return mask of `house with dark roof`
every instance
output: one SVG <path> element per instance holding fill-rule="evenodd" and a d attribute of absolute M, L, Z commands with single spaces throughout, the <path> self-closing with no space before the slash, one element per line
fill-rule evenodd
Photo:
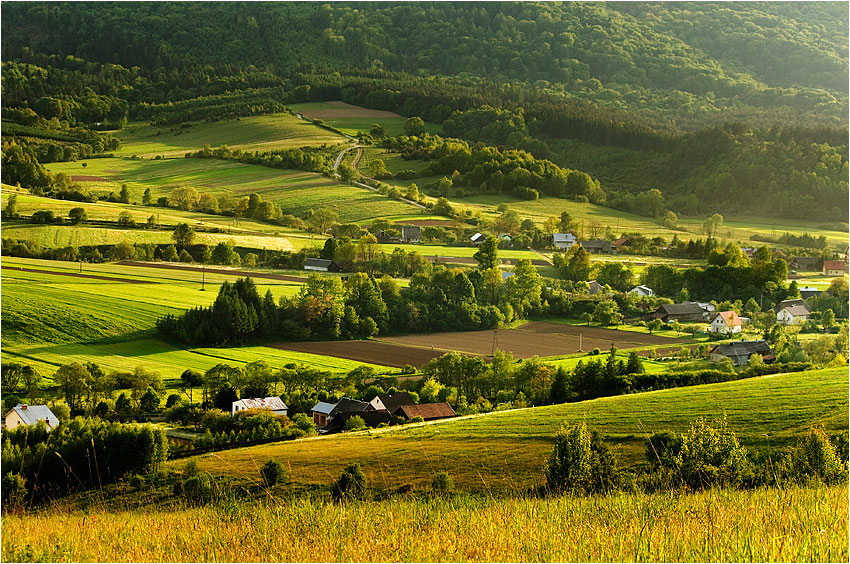
<path fill-rule="evenodd" d="M 827 276 L 841 276 L 847 273 L 847 264 L 843 261 L 824 261 L 822 273 Z"/>
<path fill-rule="evenodd" d="M 684 302 L 679 304 L 663 304 L 658 307 L 656 311 L 651 314 L 652 318 L 659 319 L 666 323 L 674 321 L 687 322 L 704 322 L 708 320 L 710 313 L 707 309 L 697 302 Z"/>
<path fill-rule="evenodd" d="M 709 331 L 716 334 L 725 334 L 740 333 L 743 325 L 742 321 L 735 311 L 716 312 L 710 323 Z"/>
<path fill-rule="evenodd" d="M 390 233 L 384 230 L 380 230 L 374 234 L 378 243 L 386 244 L 387 243 L 397 243 L 401 242 L 401 238 Z"/>
<path fill-rule="evenodd" d="M 13 429 L 21 425 L 36 425 L 42 420 L 50 430 L 51 430 L 59 425 L 59 418 L 45 405 L 39 405 L 17 404 L 5 415 L 5 429 Z"/>
<path fill-rule="evenodd" d="M 609 254 L 613 252 L 613 247 L 609 241 L 600 239 L 583 241 L 579 244 L 588 252 L 594 254 Z"/>
<path fill-rule="evenodd" d="M 807 321 L 811 313 L 806 305 L 792 305 L 791 306 L 787 306 L 780 310 L 776 315 L 777 324 L 786 326 L 797 325 L 801 325 Z"/>
<path fill-rule="evenodd" d="M 807 306 L 804 300 L 800 298 L 784 300 L 774 306 L 773 311 L 778 314 L 781 310 L 787 307 L 800 306 L 808 307 Z"/>
<path fill-rule="evenodd" d="M 421 226 L 403 225 L 402 228 L 401 241 L 402 243 L 417 244 L 421 242 Z"/>
<path fill-rule="evenodd" d="M 714 363 L 719 362 L 724 358 L 729 358 L 735 366 L 743 366 L 748 364 L 751 354 L 757 354 L 761 355 L 766 363 L 774 362 L 775 358 L 774 353 L 765 340 L 756 340 L 754 341 L 741 341 L 714 346 L 709 352 L 709 360 Z"/>
<path fill-rule="evenodd" d="M 797 256 L 790 259 L 790 266 L 796 270 L 809 271 L 814 271 L 821 270 L 823 261 L 820 257 Z"/>
<path fill-rule="evenodd" d="M 814 287 L 799 287 L 800 296 L 804 299 L 808 299 L 816 296 L 822 293 L 822 290 Z"/>
<path fill-rule="evenodd" d="M 333 260 L 316 258 L 306 258 L 304 266 L 304 270 L 328 272 L 338 272 L 341 270 Z"/>
<path fill-rule="evenodd" d="M 400 405 L 392 414 L 397 417 L 402 417 L 407 421 L 415 417 L 420 416 L 426 421 L 455 417 L 456 414 L 450 405 L 446 402 L 412 405 Z"/>
<path fill-rule="evenodd" d="M 406 392 L 394 392 L 396 393 L 382 394 L 377 395 L 369 402 L 376 411 L 380 411 L 383 410 L 392 413 L 401 405 L 414 405 L 415 403 L 412 397 Z"/>

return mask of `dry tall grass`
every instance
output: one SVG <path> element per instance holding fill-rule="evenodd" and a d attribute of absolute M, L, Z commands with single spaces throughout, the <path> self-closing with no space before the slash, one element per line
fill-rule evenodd
<path fill-rule="evenodd" d="M 718 490 L 695 494 L 622 494 L 584 498 L 569 497 L 543 500 L 520 498 L 501 499 L 481 498 L 404 499 L 336 505 L 308 499 L 271 499 L 268 504 L 240 504 L 223 507 L 118 512 L 45 510 L 35 514 L 7 515 L 3 518 L 2 561 L 539 561 L 848 561 L 848 486 L 834 487 L 763 489 L 752 491 Z"/>

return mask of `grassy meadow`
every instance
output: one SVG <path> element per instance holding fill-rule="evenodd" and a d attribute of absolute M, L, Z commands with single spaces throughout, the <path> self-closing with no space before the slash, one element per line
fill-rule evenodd
<path fill-rule="evenodd" d="M 340 102 L 309 102 L 292 104 L 288 106 L 291 110 L 302 114 L 308 119 L 316 118 L 349 135 L 354 136 L 361 132 L 368 133 L 373 124 L 379 124 L 383 126 L 388 136 L 396 136 L 404 133 L 404 124 L 407 118 L 387 111 L 377 111 L 350 105 Z M 442 125 L 425 122 L 425 130 L 432 134 L 437 134 L 442 130 Z"/>
<path fill-rule="evenodd" d="M 241 561 L 245 562 L 326 561 L 350 562 L 557 561 L 668 561 L 839 562 L 848 560 L 848 490 L 846 486 L 749 490 L 718 490 L 689 494 L 617 494 L 595 497 L 562 497 L 549 499 L 468 497 L 420 499 L 395 498 L 384 501 L 333 504 L 315 500 L 272 495 L 266 500 L 223 507 L 114 509 L 92 507 L 84 511 L 55 508 L 34 513 L 5 515 L 2 522 L 5 534 L 2 550 L 3 561 Z"/>
<path fill-rule="evenodd" d="M 450 472 L 459 490 L 488 493 L 521 491 L 541 483 L 543 467 L 551 450 L 553 438 L 561 425 L 585 421 L 590 429 L 598 430 L 611 442 L 622 466 L 632 467 L 644 461 L 644 440 L 654 433 L 668 430 L 682 432 L 697 417 L 715 418 L 724 414 L 744 445 L 752 449 L 785 447 L 806 433 L 811 424 L 823 424 L 831 434 L 848 428 L 848 375 L 846 367 L 798 373 L 781 374 L 738 381 L 603 398 L 583 402 L 514 410 L 448 420 L 237 449 L 196 457 L 199 466 L 209 472 L 244 479 L 255 476 L 260 465 L 271 457 L 284 461 L 294 484 L 306 486 L 331 483 L 348 463 L 359 462 L 373 485 L 388 492 L 406 485 L 418 490 L 427 489 L 434 474 L 444 470 Z M 173 461 L 172 468 L 185 463 Z"/>
<path fill-rule="evenodd" d="M 245 151 L 268 151 L 306 146 L 331 145 L 347 142 L 343 136 L 286 113 L 268 115 L 244 117 L 211 123 L 191 123 L 188 127 L 172 126 L 155 126 L 143 124 L 131 124 L 114 134 L 121 142 L 121 147 L 114 153 L 119 156 L 135 156 L 151 158 L 157 155 L 165 157 L 182 157 L 188 151 L 197 151 L 207 145 L 217 147 L 223 144 Z"/>
<path fill-rule="evenodd" d="M 210 193 L 221 199 L 246 196 L 251 193 L 258 193 L 265 199 L 277 203 L 285 213 L 301 216 L 309 210 L 327 207 L 337 212 L 341 222 L 358 222 L 388 215 L 405 214 L 417 209 L 407 204 L 393 200 L 369 190 L 346 185 L 316 173 L 293 170 L 284 170 L 213 159 L 176 159 L 159 160 L 97 159 L 86 161 L 87 167 L 82 167 L 83 162 L 53 163 L 47 166 L 54 173 L 63 172 L 73 176 L 92 176 L 102 179 L 82 182 L 82 186 L 97 194 L 119 193 L 121 183 L 127 183 L 131 193 L 131 201 L 140 201 L 145 189 L 150 187 L 153 199 L 170 194 L 178 186 L 192 186 L 202 193 Z"/>

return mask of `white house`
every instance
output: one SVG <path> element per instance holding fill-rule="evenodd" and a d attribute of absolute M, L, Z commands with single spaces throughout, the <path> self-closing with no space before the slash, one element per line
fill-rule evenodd
<path fill-rule="evenodd" d="M 39 421 L 44 421 L 50 430 L 59 425 L 59 421 L 56 415 L 45 405 L 38 405 L 18 404 L 7 413 L 5 417 L 5 424 L 7 429 L 13 429 L 21 425 L 37 425 Z"/>
<path fill-rule="evenodd" d="M 236 401 L 232 403 L 232 415 L 235 415 L 238 411 L 242 411 L 250 409 L 261 409 L 270 411 L 276 415 L 287 415 L 287 407 L 280 397 L 267 397 L 265 398 L 247 398 Z"/>
<path fill-rule="evenodd" d="M 654 295 L 654 291 L 650 288 L 644 285 L 638 285 L 627 292 L 627 294 L 636 294 L 641 297 L 648 297 Z"/>
<path fill-rule="evenodd" d="M 735 311 L 731 311 L 717 312 L 712 319 L 709 328 L 710 332 L 718 334 L 727 334 L 740 333 L 742 329 L 742 321 Z"/>
<path fill-rule="evenodd" d="M 786 326 L 802 324 L 809 319 L 810 312 L 806 306 L 802 305 L 795 305 L 791 306 L 787 306 L 780 310 L 776 315 L 776 320 L 778 324 Z"/>
<path fill-rule="evenodd" d="M 576 237 L 571 233 L 553 233 L 553 244 L 556 249 L 570 249 L 575 245 L 576 241 Z"/>

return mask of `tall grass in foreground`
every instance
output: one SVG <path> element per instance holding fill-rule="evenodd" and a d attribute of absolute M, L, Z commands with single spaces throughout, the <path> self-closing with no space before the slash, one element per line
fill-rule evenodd
<path fill-rule="evenodd" d="M 307 499 L 271 499 L 269 503 L 241 504 L 186 509 L 113 512 L 93 509 L 86 512 L 48 509 L 35 513 L 3 516 L 2 561 L 513 561 L 848 561 L 848 486 L 835 487 L 791 487 L 786 489 L 716 490 L 693 494 L 616 494 L 608 496 L 541 499 L 516 498 L 504 499 L 457 497 L 360 502 L 341 505 Z"/>

